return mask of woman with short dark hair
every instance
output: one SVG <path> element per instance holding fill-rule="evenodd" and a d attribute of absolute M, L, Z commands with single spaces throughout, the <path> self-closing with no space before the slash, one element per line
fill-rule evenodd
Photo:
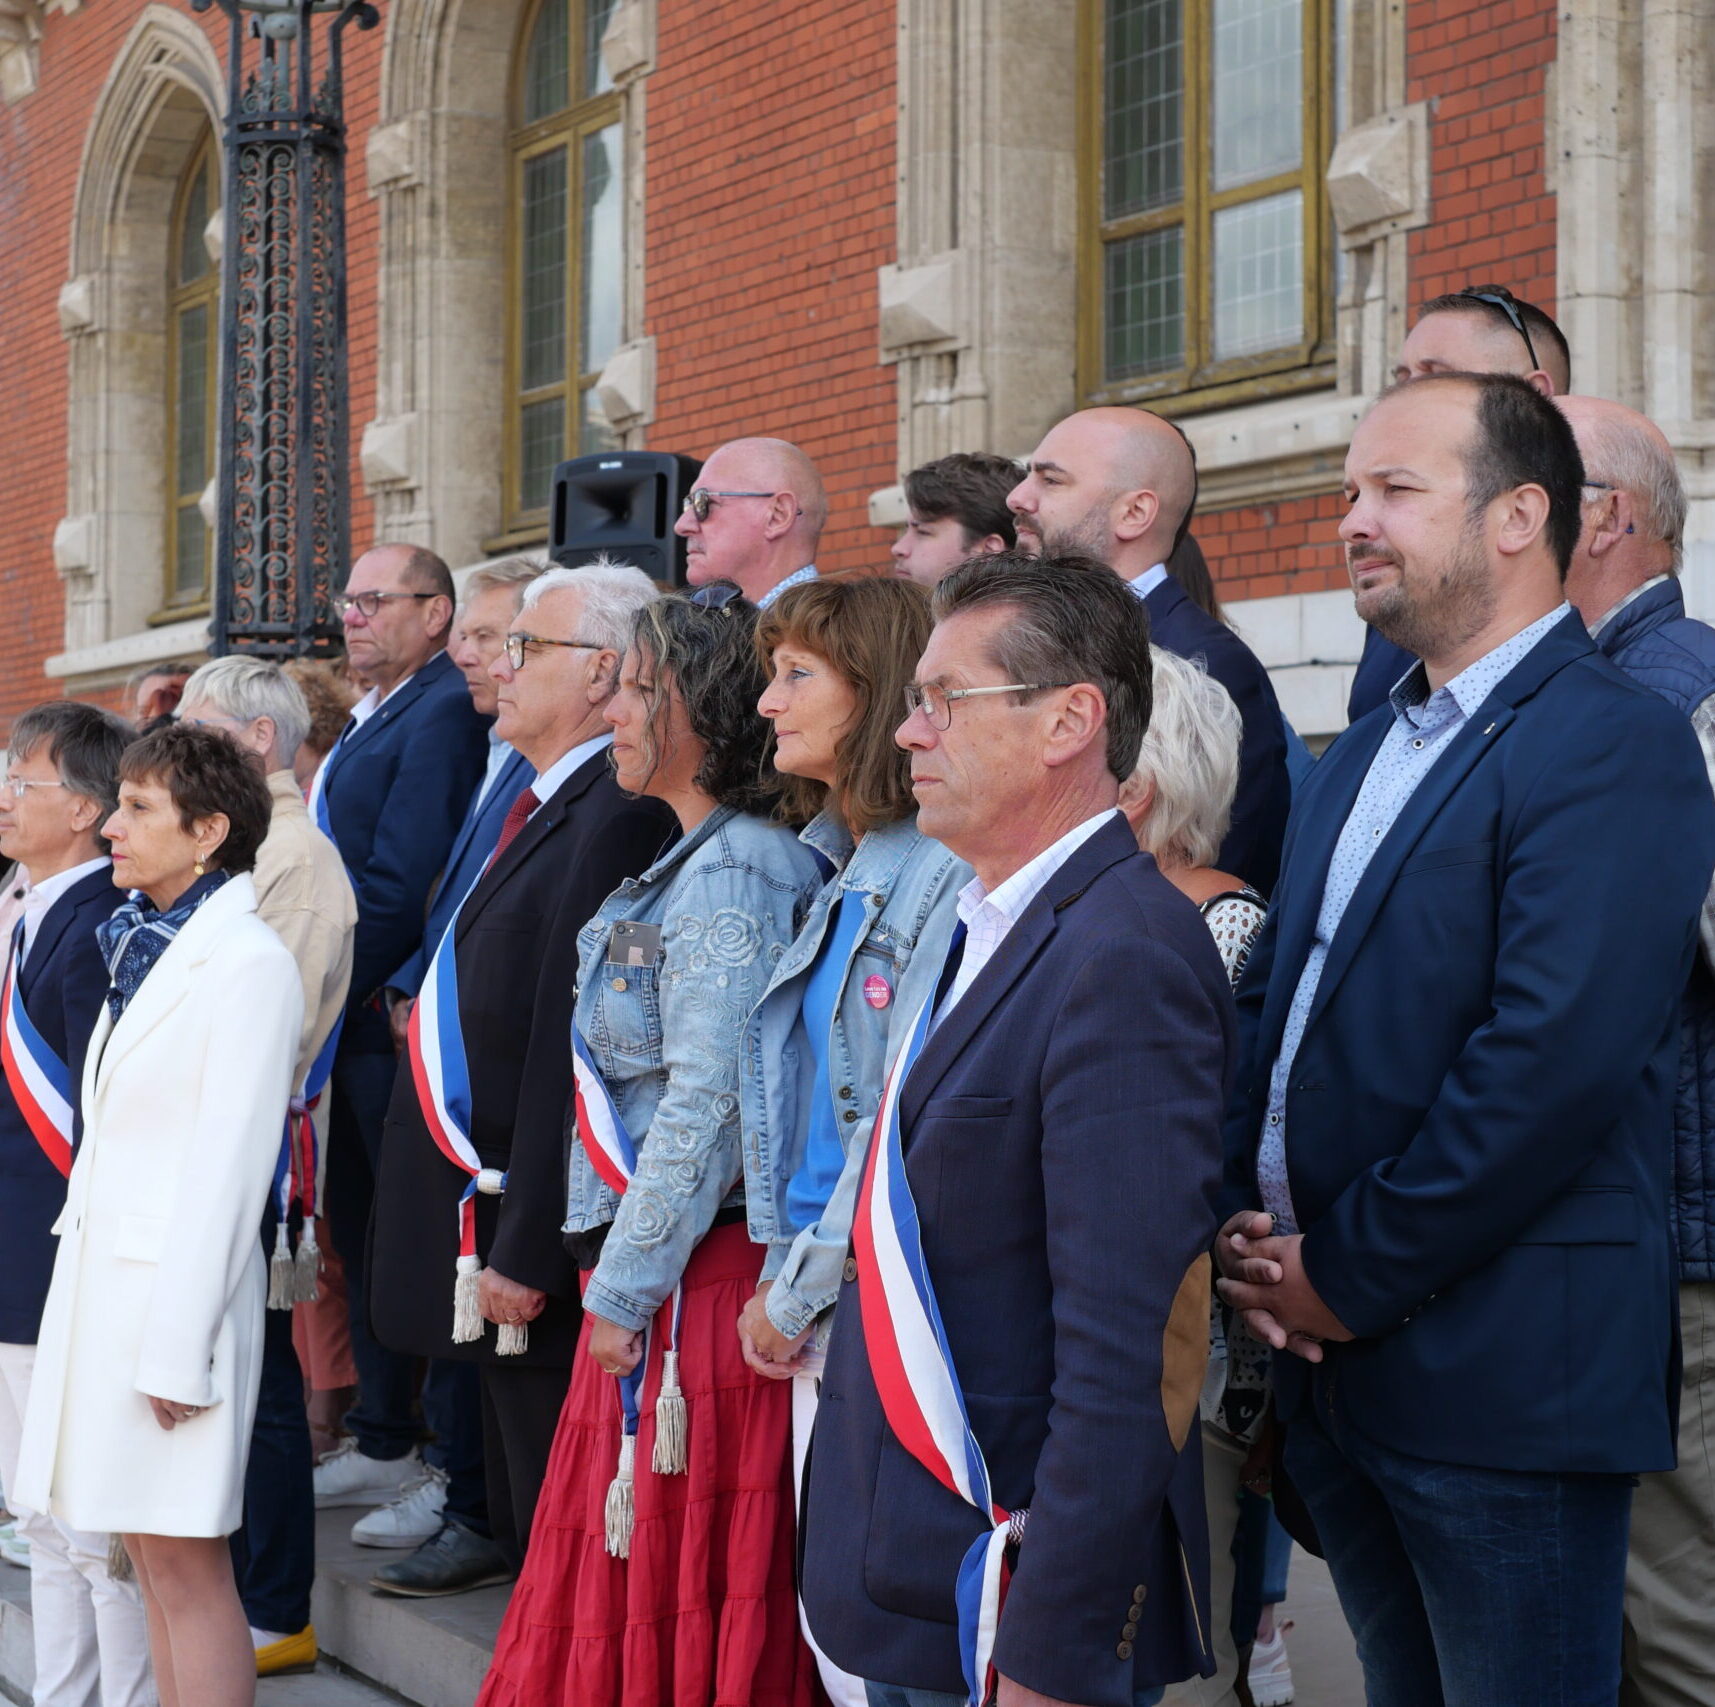
<path fill-rule="evenodd" d="M 565 1229 L 584 1277 L 582 1336 L 525 1559 L 480 1701 L 483 1707 L 810 1707 L 815 1668 L 796 1631 L 788 1390 L 746 1369 L 732 1325 L 755 1286 L 763 1252 L 747 1236 L 740 1141 L 739 1058 L 744 1022 L 822 881 L 815 855 L 776 819 L 781 786 L 765 764 L 767 727 L 754 709 L 764 681 L 754 647 L 757 612 L 724 583 L 640 611 L 606 716 L 614 730 L 613 765 L 622 788 L 665 801 L 678 816 L 681 839 L 644 874 L 621 885 L 582 932 L 575 1026 L 580 1059 Z"/>
<path fill-rule="evenodd" d="M 112 848 L 115 882 L 132 895 L 97 931 L 112 982 L 87 1055 L 82 1087 L 83 1138 L 72 1169 L 20 1453 L 14 1501 L 80 1528 L 122 1534 L 143 1592 L 162 1707 L 249 1707 L 255 1696 L 255 1655 L 235 1587 L 227 1536 L 237 1528 L 260 1371 L 266 1279 L 258 1232 L 281 1140 L 301 1026 L 302 986 L 292 955 L 258 918 L 250 870 L 269 823 L 270 799 L 260 776 L 223 732 L 168 724 L 132 744 L 120 760 L 119 804 L 101 829 Z"/>

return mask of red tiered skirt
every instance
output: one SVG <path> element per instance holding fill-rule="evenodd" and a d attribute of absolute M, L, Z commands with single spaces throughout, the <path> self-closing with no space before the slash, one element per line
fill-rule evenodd
<path fill-rule="evenodd" d="M 586 1320 L 533 1525 L 530 1546 L 476 1707 L 810 1707 L 821 1698 L 814 1661 L 799 1632 L 794 1579 L 794 1512 L 790 1468 L 791 1384 L 757 1377 L 743 1362 L 735 1326 L 758 1281 L 762 1252 L 739 1224 L 715 1227 L 694 1252 L 685 1273 L 679 1374 L 687 1409 L 688 1473 L 668 1476 L 653 1473 L 654 1407 L 661 1381 L 661 1334 L 650 1335 L 635 1466 L 635 1527 L 628 1561 L 610 1556 L 605 1547 L 605 1504 L 618 1464 L 621 1413 L 617 1385 L 586 1353 L 591 1324 Z"/>

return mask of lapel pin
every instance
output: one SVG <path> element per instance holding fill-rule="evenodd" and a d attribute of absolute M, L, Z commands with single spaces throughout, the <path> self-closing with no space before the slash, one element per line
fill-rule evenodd
<path fill-rule="evenodd" d="M 1492 722 L 1484 729 L 1483 733 L 1485 736 L 1493 733 L 1496 727 L 1496 723 Z"/>
<path fill-rule="evenodd" d="M 873 974 L 866 978 L 863 987 L 863 995 L 866 1003 L 876 1010 L 882 1010 L 888 1007 L 892 999 L 892 989 L 888 982 L 880 976 Z"/>

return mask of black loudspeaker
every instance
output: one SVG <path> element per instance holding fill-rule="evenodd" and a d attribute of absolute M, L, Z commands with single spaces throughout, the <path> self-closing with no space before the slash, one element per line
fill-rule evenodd
<path fill-rule="evenodd" d="M 691 457 L 664 452 L 618 451 L 574 458 L 557 465 L 553 476 L 549 548 L 551 557 L 560 565 L 576 568 L 604 552 L 637 567 L 657 581 L 676 587 L 686 584 L 685 541 L 673 533 L 673 525 L 700 472 L 701 462 Z"/>

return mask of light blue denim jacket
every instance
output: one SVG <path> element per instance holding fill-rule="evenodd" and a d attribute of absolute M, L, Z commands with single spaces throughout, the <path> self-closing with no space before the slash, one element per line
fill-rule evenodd
<path fill-rule="evenodd" d="M 639 877 L 623 882 L 580 933 L 576 1020 L 638 1150 L 635 1178 L 622 1200 L 600 1180 L 575 1138 L 570 1147 L 566 1232 L 582 1232 L 613 1222 L 583 1299 L 587 1309 L 632 1331 L 644 1328 L 676 1286 L 692 1253 L 722 1206 L 742 1203 L 738 1104 L 739 1054 L 742 1029 L 823 880 L 824 867 L 791 830 L 720 807 Z M 660 926 L 660 955 L 651 967 L 619 966 L 606 961 L 610 932 L 621 920 Z"/>
<path fill-rule="evenodd" d="M 740 1091 L 747 1212 L 752 1239 L 769 1246 L 761 1277 L 773 1282 L 766 1306 L 771 1323 L 789 1339 L 806 1331 L 832 1306 L 840 1289 L 858 1185 L 886 1073 L 904 1040 L 904 1030 L 939 976 L 955 924 L 957 892 L 972 875 L 969 866 L 917 830 L 915 817 L 868 832 L 854 848 L 841 826 L 824 812 L 803 833 L 802 839 L 844 867 L 823 888 L 745 1029 Z M 864 924 L 854 941 L 828 1042 L 828 1080 L 839 1108 L 846 1163 L 829 1204 L 816 1224 L 795 1233 L 785 1214 L 787 1188 L 803 1160 L 816 1067 L 800 1012 L 811 971 L 845 894 L 864 895 Z M 866 980 L 879 976 L 891 991 L 887 1006 L 878 1010 L 865 997 Z"/>

